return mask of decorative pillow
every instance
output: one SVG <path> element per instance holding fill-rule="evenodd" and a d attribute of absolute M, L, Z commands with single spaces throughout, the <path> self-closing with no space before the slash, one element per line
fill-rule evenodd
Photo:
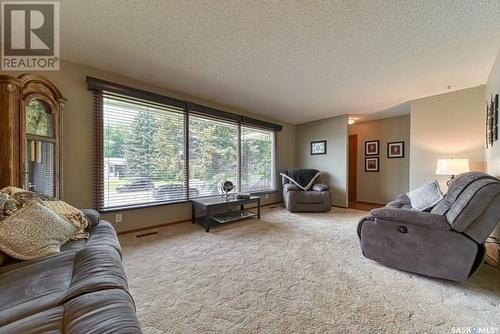
<path fill-rule="evenodd" d="M 439 183 L 435 180 L 411 191 L 406 194 L 410 199 L 411 204 L 412 208 L 420 211 L 424 211 L 432 209 L 442 198 L 443 200 L 443 195 L 440 189 Z"/>
<path fill-rule="evenodd" d="M 11 186 L 7 186 L 9 187 L 4 187 L 4 188 L 0 190 L 0 193 L 3 193 L 8 195 L 11 196 L 16 193 L 19 192 L 26 192 L 26 190 L 19 188 Z"/>
<path fill-rule="evenodd" d="M 51 201 L 47 201 L 43 200 L 42 204 L 56 213 L 60 216 L 68 221 L 77 228 L 77 232 L 75 236 L 70 240 L 88 239 L 89 235 L 86 231 L 89 226 L 89 222 L 83 212 L 72 206 L 63 201 L 57 200 Z"/>
<path fill-rule="evenodd" d="M 0 222 L 0 250 L 12 257 L 21 260 L 28 260 L 55 254 L 60 252 L 60 246 L 76 235 L 77 228 L 37 201 L 34 201 L 29 203 L 9 217 Z"/>
<path fill-rule="evenodd" d="M 24 206 L 25 204 L 39 198 L 38 194 L 34 192 L 23 190 L 19 191 L 12 194 L 11 197 L 13 199 L 17 202 L 20 207 Z"/>
<path fill-rule="evenodd" d="M 325 191 L 329 189 L 327 185 L 323 184 L 318 183 L 320 184 L 315 184 L 312 188 L 313 192 L 314 191 L 320 192 Z"/>

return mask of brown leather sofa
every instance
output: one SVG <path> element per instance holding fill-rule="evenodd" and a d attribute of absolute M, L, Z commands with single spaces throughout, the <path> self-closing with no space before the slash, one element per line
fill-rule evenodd
<path fill-rule="evenodd" d="M 0 333 L 128 333 L 142 333 L 136 316 L 134 302 L 128 290 L 127 281 L 121 261 L 121 249 L 114 229 L 111 224 L 105 221 L 99 221 L 99 214 L 93 210 L 84 210 L 92 225 L 89 239 L 67 242 L 58 254 L 35 260 L 10 263 L 0 267 Z"/>

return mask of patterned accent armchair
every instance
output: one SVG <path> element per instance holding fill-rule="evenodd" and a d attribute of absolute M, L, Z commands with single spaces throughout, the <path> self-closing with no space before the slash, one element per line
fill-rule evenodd
<path fill-rule="evenodd" d="M 325 212 L 331 210 L 331 196 L 328 186 L 320 183 L 320 171 L 313 169 L 290 169 L 281 173 L 283 186 L 283 198 L 286 209 L 291 212 Z"/>
<path fill-rule="evenodd" d="M 387 266 L 428 276 L 464 282 L 483 265 L 485 257 L 485 242 L 500 220 L 500 180 L 481 172 L 468 172 L 460 175 L 451 181 L 448 192 L 443 199 L 434 206 L 430 212 L 423 212 L 412 209 L 411 202 L 407 196 L 401 195 L 394 201 L 383 208 L 372 210 L 369 216 L 362 219 L 358 226 L 358 234 L 363 254 L 368 258 L 379 262 Z"/>

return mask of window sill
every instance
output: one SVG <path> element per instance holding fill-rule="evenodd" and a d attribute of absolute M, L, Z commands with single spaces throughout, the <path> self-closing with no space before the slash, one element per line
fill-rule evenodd
<path fill-rule="evenodd" d="M 162 202 L 154 203 L 150 203 L 133 205 L 129 205 L 121 207 L 116 207 L 99 209 L 98 211 L 103 214 L 118 212 L 125 211 L 135 210 L 149 208 L 164 206 L 176 205 L 190 203 L 193 201 L 191 200 L 183 200 L 179 201 Z M 265 190 L 263 191 L 249 192 L 251 195 L 256 196 L 271 194 L 280 192 L 277 190 Z M 204 196 L 207 197 L 212 197 L 218 195 L 212 195 L 210 196 Z"/>

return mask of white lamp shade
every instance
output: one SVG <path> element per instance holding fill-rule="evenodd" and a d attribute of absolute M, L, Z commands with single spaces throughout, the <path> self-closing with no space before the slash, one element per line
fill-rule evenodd
<path fill-rule="evenodd" d="M 438 159 L 436 169 L 436 175 L 457 175 L 466 172 L 470 171 L 469 164 L 469 159 Z"/>

